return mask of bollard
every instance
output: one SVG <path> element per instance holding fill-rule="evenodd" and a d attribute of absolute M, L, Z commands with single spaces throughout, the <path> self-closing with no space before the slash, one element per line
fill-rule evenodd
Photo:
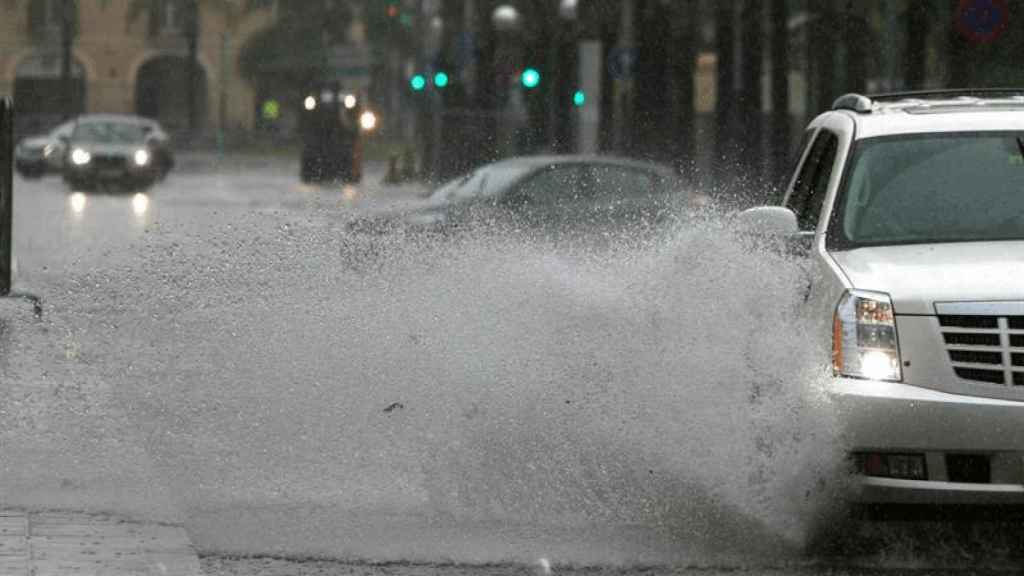
<path fill-rule="evenodd" d="M 414 148 L 407 148 L 403 154 L 402 163 L 403 163 L 402 170 L 402 179 L 405 181 L 410 181 L 416 178 L 417 175 L 416 170 L 416 156 Z"/>
<path fill-rule="evenodd" d="M 399 155 L 394 153 L 389 156 L 388 169 L 384 179 L 384 183 L 389 184 L 396 184 L 402 180 L 398 170 Z"/>

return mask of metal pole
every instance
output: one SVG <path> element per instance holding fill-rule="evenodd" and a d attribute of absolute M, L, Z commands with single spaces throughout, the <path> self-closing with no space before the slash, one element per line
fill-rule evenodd
<path fill-rule="evenodd" d="M 6 296 L 10 295 L 12 283 L 12 250 L 13 240 L 12 235 L 13 213 L 13 104 L 9 98 L 0 98 L 0 296 Z"/>
<path fill-rule="evenodd" d="M 199 73 L 198 56 L 198 48 L 200 29 L 200 6 L 198 0 L 190 0 L 186 6 L 186 37 L 188 59 L 187 66 L 187 76 L 186 85 L 188 125 L 190 138 L 194 137 L 197 129 L 199 119 L 197 97 L 197 77 Z"/>

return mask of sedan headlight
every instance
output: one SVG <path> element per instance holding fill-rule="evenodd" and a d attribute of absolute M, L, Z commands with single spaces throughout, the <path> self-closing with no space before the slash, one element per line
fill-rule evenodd
<path fill-rule="evenodd" d="M 901 363 L 897 333 L 891 298 L 885 293 L 851 290 L 843 295 L 835 311 L 833 325 L 833 349 L 832 353 L 834 374 L 843 376 L 875 380 L 898 381 L 902 379 Z"/>
<path fill-rule="evenodd" d="M 138 166 L 145 166 L 149 163 L 150 159 L 150 154 L 147 150 L 143 149 L 135 150 L 134 157 L 134 163 Z"/>
<path fill-rule="evenodd" d="M 73 164 L 80 166 L 87 164 L 91 161 L 91 154 L 85 150 L 80 148 L 75 148 L 72 152 L 70 157 Z"/>

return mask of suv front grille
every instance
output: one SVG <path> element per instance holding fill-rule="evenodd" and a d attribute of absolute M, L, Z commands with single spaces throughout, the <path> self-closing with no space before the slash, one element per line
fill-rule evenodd
<path fill-rule="evenodd" d="M 960 379 L 1003 385 L 1024 386 L 1024 316 L 960 315 L 939 315 L 938 320 L 954 372 Z"/>

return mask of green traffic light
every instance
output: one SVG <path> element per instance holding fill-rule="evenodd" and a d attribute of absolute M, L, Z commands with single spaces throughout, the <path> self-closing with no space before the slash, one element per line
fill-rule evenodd
<path fill-rule="evenodd" d="M 264 102 L 261 109 L 263 118 L 266 120 L 271 121 L 277 120 L 280 116 L 280 105 L 278 101 L 273 99 L 269 99 Z"/>
<path fill-rule="evenodd" d="M 410 85 L 413 91 L 421 91 L 425 89 L 426 83 L 426 78 L 420 74 L 415 74 L 410 80 Z"/>
<path fill-rule="evenodd" d="M 521 75 L 521 82 L 524 87 L 528 89 L 533 89 L 539 85 L 541 78 L 539 71 L 531 67 L 524 70 Z"/>
<path fill-rule="evenodd" d="M 440 88 L 445 88 L 449 83 L 449 76 L 444 71 L 438 71 L 434 76 L 434 83 L 435 87 Z"/>
<path fill-rule="evenodd" d="M 585 92 L 581 90 L 576 90 L 573 96 L 573 102 L 574 106 L 579 107 L 585 106 L 586 99 Z"/>

